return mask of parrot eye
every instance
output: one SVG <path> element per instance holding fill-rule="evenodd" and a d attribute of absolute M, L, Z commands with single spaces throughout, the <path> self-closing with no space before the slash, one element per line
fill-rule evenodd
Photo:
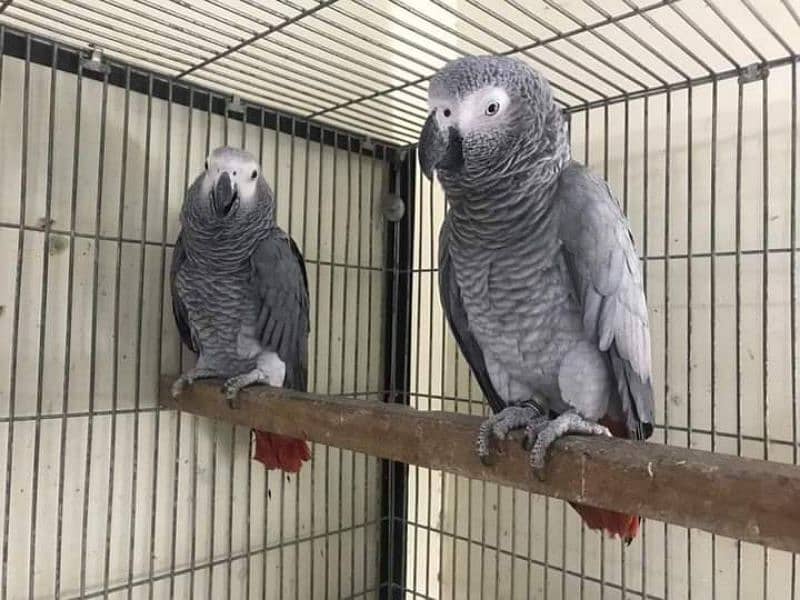
<path fill-rule="evenodd" d="M 451 113 L 450 109 L 448 108 L 447 108 L 443 111 L 443 115 L 446 117 L 450 117 Z"/>
<path fill-rule="evenodd" d="M 492 116 L 498 113 L 500 109 L 500 104 L 496 101 L 491 101 L 487 106 L 485 112 L 486 116 Z"/>
<path fill-rule="evenodd" d="M 251 174 L 251 178 L 254 179 L 256 179 L 258 173 L 257 170 L 253 170 Z"/>

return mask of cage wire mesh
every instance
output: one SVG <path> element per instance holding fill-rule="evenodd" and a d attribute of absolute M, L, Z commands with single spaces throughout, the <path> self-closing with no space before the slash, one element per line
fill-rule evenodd
<path fill-rule="evenodd" d="M 573 156 L 606 176 L 629 217 L 643 261 L 651 320 L 659 442 L 784 462 L 797 463 L 797 49 L 800 45 L 800 5 L 794 0 L 425 0 L 210 0 L 176 1 L 5 0 L 0 6 L 0 183 L 0 237 L 4 262 L 0 291 L 3 377 L 0 387 L 2 554 L 2 599 L 34 597 L 503 598 L 797 598 L 796 556 L 650 520 L 630 547 L 588 531 L 565 503 L 478 481 L 315 445 L 313 461 L 296 477 L 284 478 L 248 464 L 246 431 L 157 408 L 158 374 L 176 372 L 185 357 L 171 322 L 166 275 L 183 192 L 210 148 L 225 142 L 244 146 L 259 156 L 278 200 L 278 220 L 297 240 L 307 259 L 312 303 L 311 390 L 408 403 L 420 409 L 486 414 L 479 391 L 443 320 L 435 282 L 438 227 L 447 209 L 441 191 L 416 168 L 413 144 L 426 116 L 426 82 L 446 60 L 468 53 L 509 54 L 528 61 L 547 76 L 570 119 Z M 385 219 L 380 207 L 390 191 L 405 200 L 405 217 L 396 223 Z M 102 50 L 95 61 L 82 59 L 90 45 Z"/>

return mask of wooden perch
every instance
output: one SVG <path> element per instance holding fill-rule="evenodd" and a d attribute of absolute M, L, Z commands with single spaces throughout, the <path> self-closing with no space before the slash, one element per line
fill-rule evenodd
<path fill-rule="evenodd" d="M 240 392 L 241 409 L 230 409 L 216 381 L 197 382 L 176 400 L 169 393 L 173 377 L 161 378 L 161 400 L 163 406 L 227 422 L 306 439 L 383 458 L 488 481 L 562 499 L 630 513 L 793 552 L 800 552 L 800 468 L 795 466 L 650 443 L 572 436 L 559 440 L 552 449 L 545 483 L 535 479 L 529 466 L 528 456 L 517 439 L 499 444 L 500 454 L 492 467 L 483 466 L 475 454 L 475 438 L 481 421 L 480 417 L 441 412 L 424 412 L 403 406 L 349 398 L 323 396 L 258 386 Z"/>

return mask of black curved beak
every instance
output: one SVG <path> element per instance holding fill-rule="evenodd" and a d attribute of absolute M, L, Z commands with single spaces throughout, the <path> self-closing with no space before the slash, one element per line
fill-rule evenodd
<path fill-rule="evenodd" d="M 234 187 L 228 172 L 223 172 L 218 178 L 212 190 L 212 204 L 217 216 L 222 217 L 227 216 L 230 212 L 237 198 L 237 192 Z"/>
<path fill-rule="evenodd" d="M 436 118 L 436 112 L 434 109 L 429 115 L 421 132 L 418 145 L 420 161 L 423 173 L 431 180 L 435 169 L 446 169 L 451 170 L 459 168 L 463 163 L 463 157 L 462 138 L 455 127 L 449 127 L 446 131 L 441 129 Z"/>

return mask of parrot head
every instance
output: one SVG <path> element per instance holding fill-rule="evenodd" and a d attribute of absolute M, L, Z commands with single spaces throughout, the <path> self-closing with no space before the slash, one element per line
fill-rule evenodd
<path fill-rule="evenodd" d="M 429 114 L 419 138 L 419 153 L 422 170 L 428 178 L 432 178 L 434 170 L 446 190 L 450 184 L 463 184 L 470 179 L 488 181 L 494 176 L 517 171 L 527 162 L 555 152 L 568 153 L 563 116 L 554 101 L 548 82 L 525 62 L 509 57 L 485 56 L 468 56 L 450 62 L 433 76 L 428 91 Z"/>
<path fill-rule="evenodd" d="M 247 151 L 236 148 L 224 146 L 216 149 L 206 159 L 203 172 L 198 176 L 190 189 L 187 201 L 187 207 L 196 220 L 202 220 L 204 228 L 233 228 L 238 224 L 272 218 L 274 210 L 272 195 L 266 182 L 261 173 L 261 169 L 255 157 Z"/>

